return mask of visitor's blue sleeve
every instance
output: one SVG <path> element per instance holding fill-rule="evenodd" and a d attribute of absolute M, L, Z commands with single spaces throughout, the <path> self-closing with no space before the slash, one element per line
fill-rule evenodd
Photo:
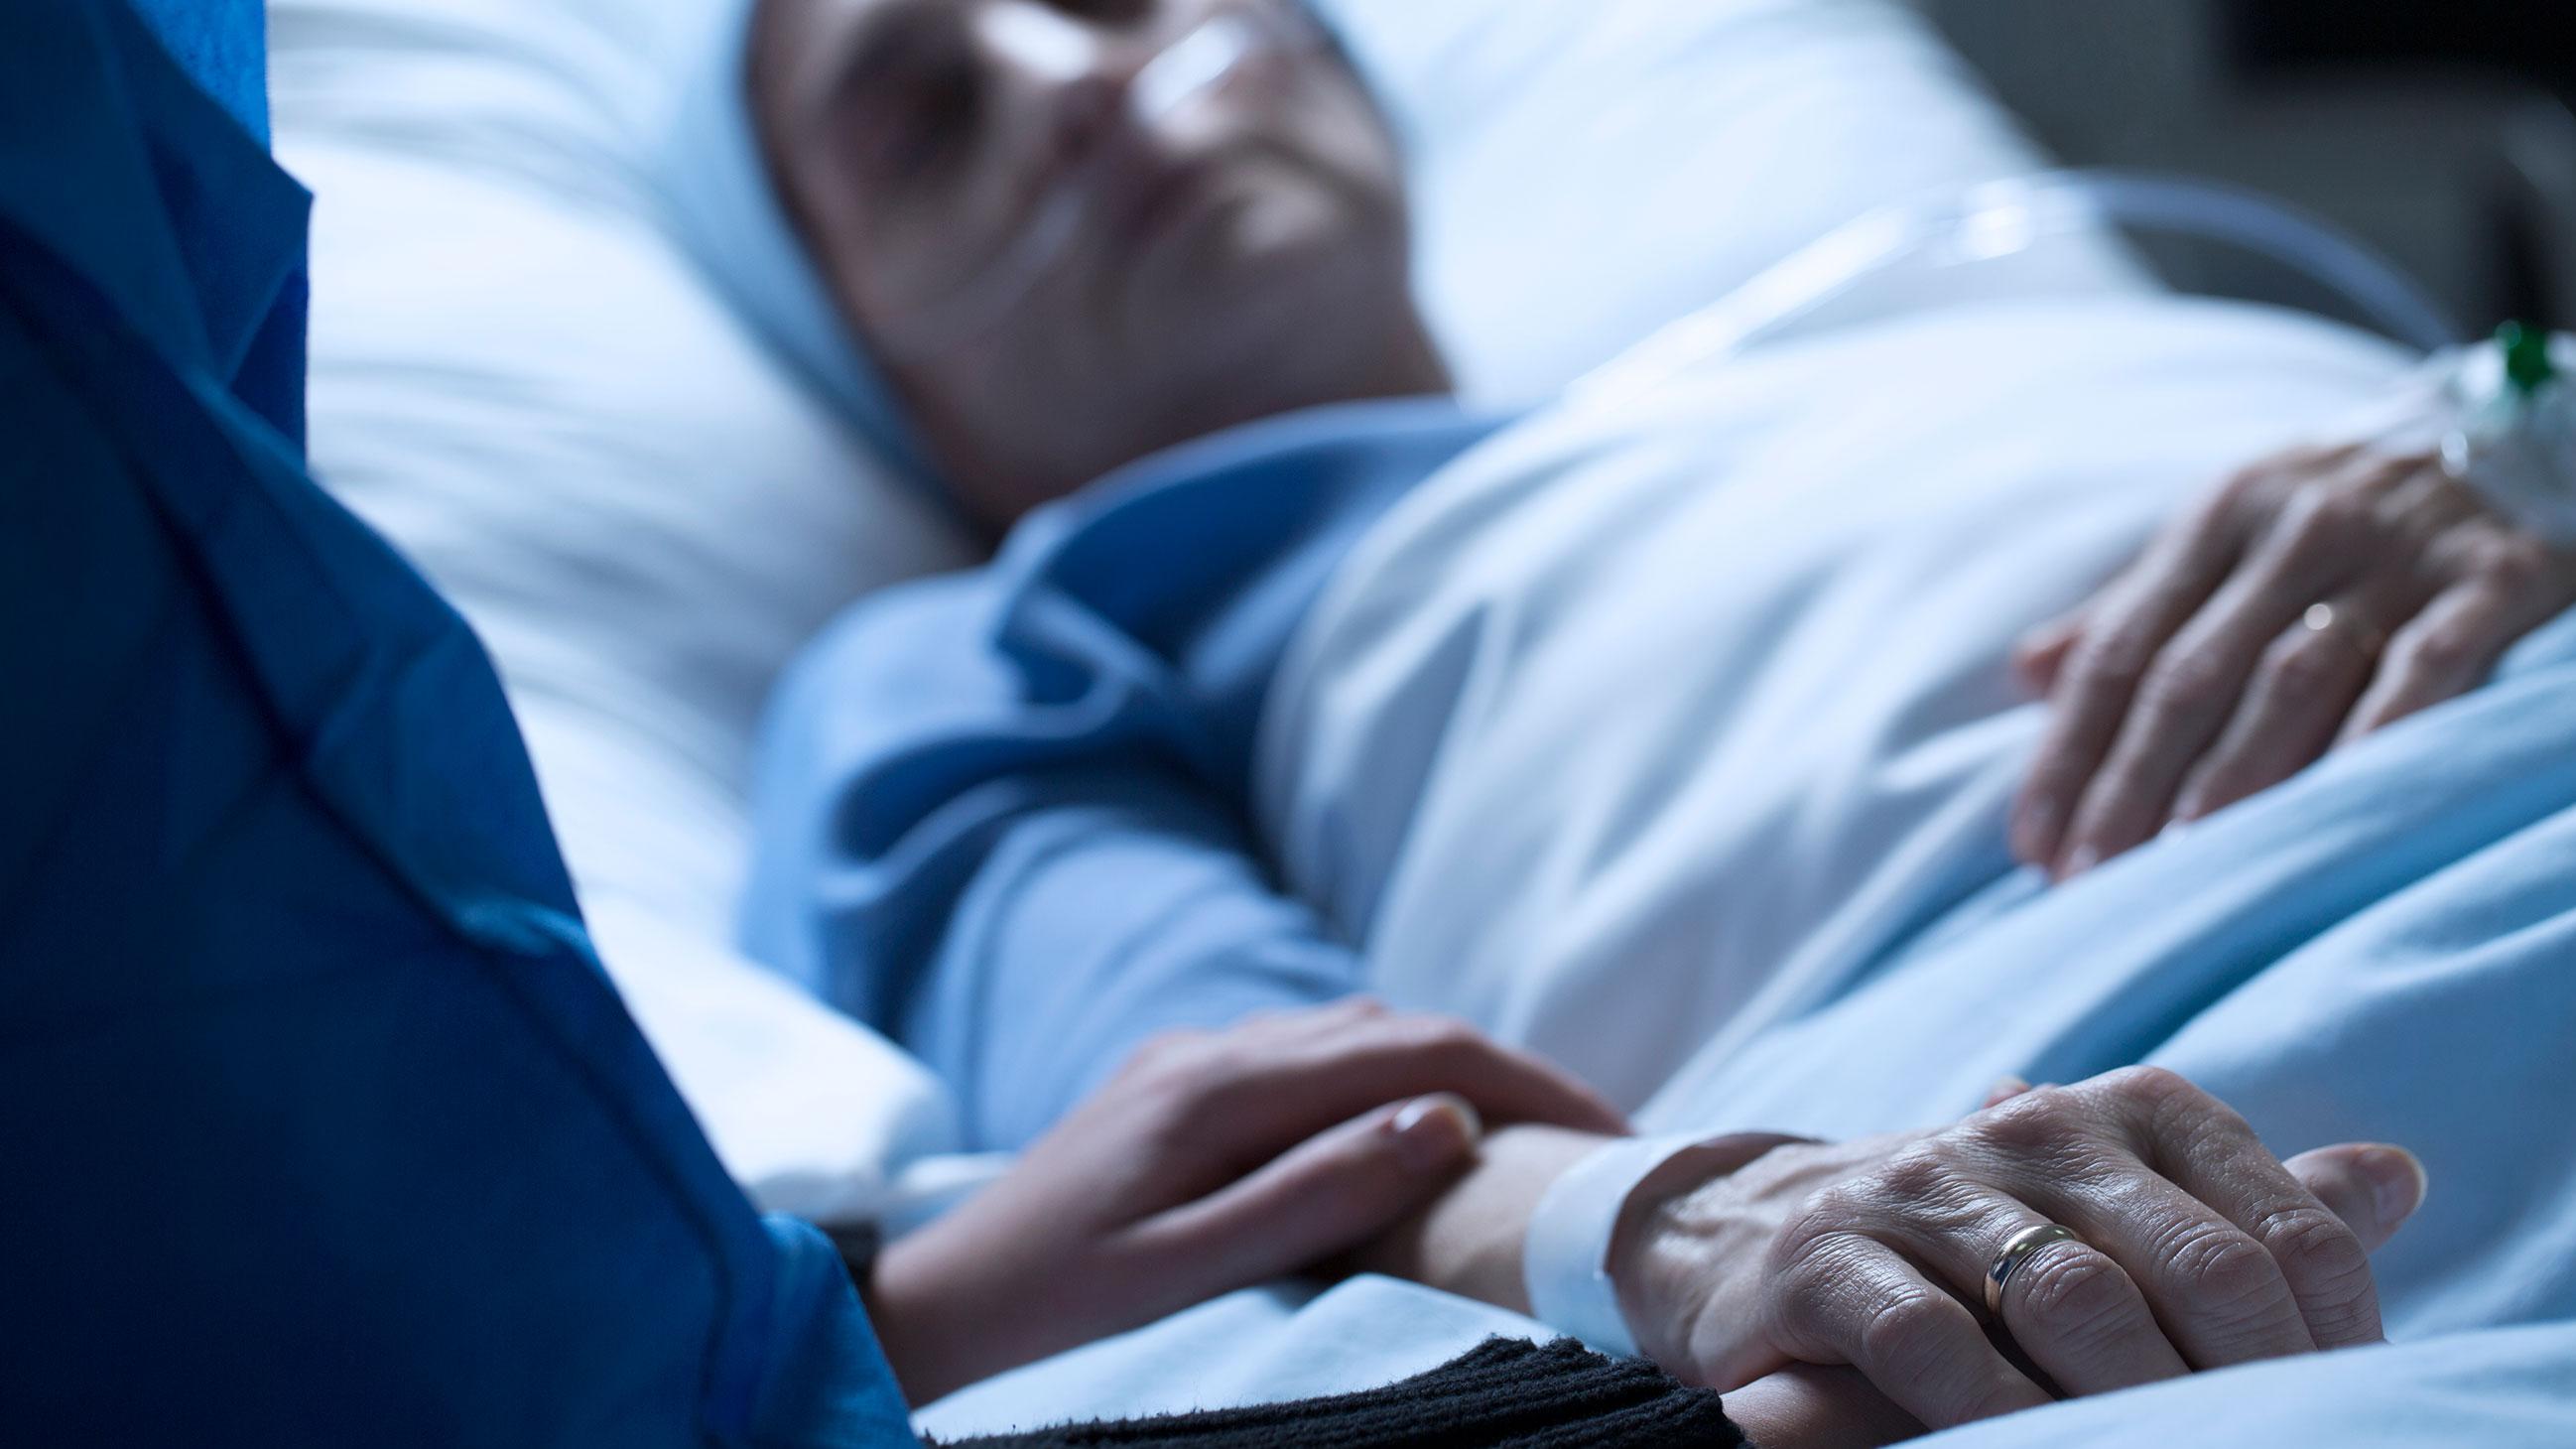
<path fill-rule="evenodd" d="M 1250 754 L 1263 698 L 1290 635 L 1342 556 L 1393 501 L 1491 429 L 1444 400 L 1339 407 L 1264 424 L 1168 454 L 1031 518 L 990 568 L 888 591 L 855 607 L 792 668 L 770 713 L 759 779 L 758 855 L 744 923 L 751 952 L 903 1042 L 952 1085 L 976 1145 L 1014 1148 L 1042 1131 L 1154 1033 L 1224 1026 L 1254 1011 L 1328 1002 L 1360 985 L 1355 954 L 1271 878 L 1248 817 Z"/>
<path fill-rule="evenodd" d="M 268 134 L 263 0 L 127 0 L 133 11 L 200 90 L 222 107 L 245 132 L 264 143 Z"/>
<path fill-rule="evenodd" d="M 464 621 L 382 541 L 311 483 L 273 389 L 301 378 L 247 371 L 301 273 L 306 197 L 119 0 L 12 0 L 0 5 L 0 537 L 0 1134 L 0 1237 L 13 1251 L 0 1327 L 0 1416 L 11 1443 L 248 1445 L 409 1443 L 909 1446 L 908 1411 L 836 1254 L 810 1227 L 757 1215 L 726 1175 L 594 958 L 499 681 Z M 210 9 L 256 27 L 257 6 Z"/>

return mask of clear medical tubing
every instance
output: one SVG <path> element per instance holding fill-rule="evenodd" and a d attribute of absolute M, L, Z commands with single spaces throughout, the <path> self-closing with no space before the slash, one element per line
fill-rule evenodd
<path fill-rule="evenodd" d="M 2065 209 L 2073 219 L 2089 215 L 2099 224 L 2233 244 L 2296 271 L 2342 299 L 2370 325 L 2390 338 L 2429 353 L 2467 340 L 2448 314 L 2396 265 L 2325 222 L 2261 193 L 2186 179 L 2110 171 L 2074 171 L 2029 177 L 2027 206 Z"/>
<path fill-rule="evenodd" d="M 2053 241 L 2098 240 L 2110 259 L 2123 238 L 2200 240 L 2271 261 L 2341 301 L 2355 317 L 2402 344 L 2430 353 L 2457 345 L 2463 336 L 2440 307 L 2397 267 L 2324 223 L 2258 193 L 2192 180 L 2113 171 L 2056 171 L 1978 184 L 1952 195 L 1868 212 L 1777 264 L 1714 305 L 1674 325 L 1576 386 L 1585 392 L 1630 389 L 1696 362 L 1774 339 L 1866 287 L 1910 269 L 1927 272 L 1987 266 L 2029 257 Z"/>
<path fill-rule="evenodd" d="M 2537 536 L 2561 546 L 2576 544 L 2576 340 L 2509 323 L 2491 343 L 2439 352 L 2387 396 L 2344 423 L 2340 436 L 2369 439 L 2390 450 L 2434 454 L 2450 477 L 2480 493 L 2487 502 Z"/>
<path fill-rule="evenodd" d="M 1861 320 L 1974 297 L 1979 280 L 1969 270 L 2021 261 L 2032 270 L 1999 278 L 2002 296 L 2046 295 L 2053 264 L 2086 287 L 2132 263 L 2121 243 L 2192 239 L 2271 261 L 2338 302 L 2355 319 L 2427 355 L 2413 375 L 2333 430 L 2332 436 L 2432 454 L 2450 475 L 2541 538 L 2576 546 L 2576 341 L 2510 325 L 2494 342 L 2468 346 L 2440 308 L 2395 266 L 2319 221 L 2259 194 L 2185 179 L 2075 170 L 1986 183 L 1935 201 L 1871 212 L 1828 235 L 1574 385 L 1576 399 L 1611 402 L 1651 389 L 1685 369 L 1780 337 L 1804 325 Z M 1959 275 L 1909 295 L 1904 285 L 1947 273 Z"/>
<path fill-rule="evenodd" d="M 1071 167 L 1054 175 L 1029 208 L 1027 220 L 989 263 L 942 296 L 879 324 L 876 345 L 896 357 L 926 355 L 988 331 L 1024 302 L 1060 262 L 1105 190 L 1095 165 Z M 1330 49 L 1331 39 L 1301 5 L 1237 0 L 1195 24 L 1162 40 L 1136 70 L 1127 91 L 1128 122 L 1149 135 L 1174 124 L 1193 107 L 1257 68 L 1297 55 Z M 979 41 L 1040 75 L 1068 79 L 1097 67 L 1107 49 L 1136 44 L 1038 6 L 988 8 L 978 17 Z"/>

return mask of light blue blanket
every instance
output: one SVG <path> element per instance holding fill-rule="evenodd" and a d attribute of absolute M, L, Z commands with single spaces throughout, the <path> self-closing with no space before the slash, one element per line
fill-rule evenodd
<path fill-rule="evenodd" d="M 2421 1153 L 2434 1181 L 2425 1209 L 2377 1260 L 2393 1346 L 2231 1371 L 1954 1432 L 1940 1444 L 1987 1449 L 2074 1445 L 2166 1449 L 2171 1443 L 2558 1446 L 2576 1439 L 2576 938 L 2576 627 L 2564 620 L 2522 652 L 2510 679 L 2196 832 L 2045 897 L 2017 878 L 1986 909 L 1828 1006 L 1760 1034 L 1669 1093 L 1647 1115 L 1665 1124 L 1739 1122 L 1838 1136 L 1948 1119 L 2007 1069 L 2067 1080 L 2146 1058 L 2180 1069 L 2244 1110 L 2279 1152 L 2350 1138 L 2396 1139 Z M 1349 1284 L 1308 1305 L 1248 1294 L 964 1395 L 929 1417 L 934 1430 L 1003 1424 L 1075 1408 L 1130 1412 L 1360 1387 L 1435 1361 L 1489 1333 L 1545 1333 L 1538 1325 L 1404 1285 L 1375 1280 Z M 1242 1345 L 1210 1362 L 1210 1341 Z"/>
<path fill-rule="evenodd" d="M 2576 1443 L 2576 844 L 2576 619 L 2527 639 L 2489 687 L 2343 751 L 2295 781 L 2057 889 L 2011 867 L 2000 823 L 2042 719 L 2013 693 L 2002 660 L 2015 634 L 2089 591 L 2152 527 L 2225 470 L 2373 395 L 2397 360 L 2329 330 L 2230 309 L 2146 303 L 1930 318 L 1582 403 L 1502 437 L 1408 498 L 1345 566 L 1290 655 L 1264 721 L 1264 825 L 1293 888 L 1367 951 L 1377 984 L 1405 1004 L 1449 1008 L 1571 1061 L 1641 1104 L 1642 1127 L 1854 1134 L 1955 1120 L 2006 1072 L 2065 1081 L 2146 1060 L 2177 1068 L 2240 1108 L 2281 1155 L 2348 1138 L 2406 1143 L 2431 1170 L 2429 1203 L 2378 1261 L 2393 1347 L 2221 1374 L 1958 1433 L 1956 1445 Z M 1376 1383 L 1519 1321 L 1399 1285 L 1364 1281 L 1307 1303 L 1241 1298 L 968 1394 L 931 1417 L 949 1431 L 1084 1407 L 1130 1412 Z"/>

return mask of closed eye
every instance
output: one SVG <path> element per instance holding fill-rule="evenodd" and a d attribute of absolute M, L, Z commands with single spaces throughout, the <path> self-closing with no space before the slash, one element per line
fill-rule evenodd
<path fill-rule="evenodd" d="M 917 179 L 937 169 L 950 154 L 970 146 L 981 121 L 981 84 L 975 72 L 967 66 L 946 66 L 936 75 L 912 78 L 903 87 L 906 93 L 897 106 L 887 157 L 897 179 Z"/>
<path fill-rule="evenodd" d="M 1051 0 L 1054 9 L 1075 18 L 1106 25 L 1127 26 L 1140 22 L 1149 16 L 1154 8 L 1154 0 Z"/>
<path fill-rule="evenodd" d="M 841 109 L 873 171 L 897 182 L 922 180 L 971 143 L 982 122 L 984 82 L 953 4 L 894 7 L 859 41 L 840 80 Z"/>

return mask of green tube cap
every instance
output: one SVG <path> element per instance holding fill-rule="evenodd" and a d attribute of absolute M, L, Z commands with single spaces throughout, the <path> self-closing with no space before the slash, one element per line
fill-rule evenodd
<path fill-rule="evenodd" d="M 2559 374 L 2550 354 L 2550 338 L 2547 330 L 2509 321 L 2498 331 L 2497 340 L 2503 351 L 2507 376 L 2515 391 L 2525 397 L 2532 396 Z"/>

